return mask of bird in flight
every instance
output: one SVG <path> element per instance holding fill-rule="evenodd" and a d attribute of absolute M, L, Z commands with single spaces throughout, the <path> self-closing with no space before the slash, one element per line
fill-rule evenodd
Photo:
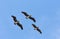
<path fill-rule="evenodd" d="M 28 13 L 23 11 L 21 13 L 25 15 L 27 20 L 28 18 L 34 21 L 35 22 L 36 22 L 35 18 L 34 18 L 30 15 L 26 14 Z"/>
<path fill-rule="evenodd" d="M 33 29 L 36 30 L 42 34 L 41 30 L 34 24 L 31 25 L 35 28 Z"/>
<path fill-rule="evenodd" d="M 13 18 L 14 22 L 14 24 L 19 26 L 21 29 L 22 31 L 23 29 L 22 24 L 20 24 L 18 20 L 17 20 L 15 16 L 12 15 L 11 17 Z"/>

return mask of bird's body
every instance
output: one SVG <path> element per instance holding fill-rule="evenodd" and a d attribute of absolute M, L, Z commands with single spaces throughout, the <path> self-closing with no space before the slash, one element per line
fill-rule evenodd
<path fill-rule="evenodd" d="M 17 20 L 15 16 L 10 16 L 13 18 L 15 26 L 16 25 L 17 25 L 23 30 L 22 24 L 20 24 L 18 20 Z"/>
<path fill-rule="evenodd" d="M 26 16 L 27 20 L 28 18 L 34 21 L 35 23 L 36 21 L 32 16 L 27 14 L 27 13 L 22 11 L 22 13 Z"/>
<path fill-rule="evenodd" d="M 42 33 L 40 29 L 34 24 L 31 25 L 35 28 L 33 29 L 36 30 L 41 33 Z"/>

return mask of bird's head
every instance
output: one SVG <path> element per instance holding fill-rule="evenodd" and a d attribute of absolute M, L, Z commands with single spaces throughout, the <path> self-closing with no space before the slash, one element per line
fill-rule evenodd
<path fill-rule="evenodd" d="M 32 15 L 29 15 L 30 18 Z"/>
<path fill-rule="evenodd" d="M 37 28 L 34 28 L 34 30 L 37 30 Z"/>

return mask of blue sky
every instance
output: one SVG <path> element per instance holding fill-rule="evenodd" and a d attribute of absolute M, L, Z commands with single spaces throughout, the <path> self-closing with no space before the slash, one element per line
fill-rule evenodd
<path fill-rule="evenodd" d="M 60 0 L 0 0 L 0 39 L 60 39 Z M 13 15 L 17 17 L 17 18 L 23 26 L 24 30 L 21 30 L 18 26 L 14 25 L 13 21 L 11 17 L 11 15 Z M 26 11 L 28 14 L 33 15 L 31 16 L 35 18 L 37 22 L 35 23 L 32 21 L 28 19 L 24 19 L 26 18 L 21 14 L 21 11 Z M 31 24 L 33 23 L 39 27 L 41 29 L 42 33 L 41 35 L 39 32 L 38 32 L 34 30 L 32 29 L 34 29 Z"/>

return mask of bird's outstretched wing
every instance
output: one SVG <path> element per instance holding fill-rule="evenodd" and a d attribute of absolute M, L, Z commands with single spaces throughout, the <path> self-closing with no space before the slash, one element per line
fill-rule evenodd
<path fill-rule="evenodd" d="M 39 29 L 36 30 L 42 34 L 41 30 Z"/>
<path fill-rule="evenodd" d="M 16 17 L 12 15 L 11 17 L 12 17 L 15 22 L 17 21 Z"/>
<path fill-rule="evenodd" d="M 21 29 L 22 31 L 23 29 L 22 24 L 21 24 L 18 22 L 17 24 Z"/>
<path fill-rule="evenodd" d="M 32 24 L 33 27 L 36 28 L 37 28 L 36 25 Z"/>
<path fill-rule="evenodd" d="M 27 12 L 22 12 L 24 11 L 20 12 L 23 13 L 26 17 L 30 15 L 27 14 Z"/>
<path fill-rule="evenodd" d="M 32 21 L 36 22 L 35 18 L 34 18 L 30 16 L 29 19 L 34 20 Z"/>

